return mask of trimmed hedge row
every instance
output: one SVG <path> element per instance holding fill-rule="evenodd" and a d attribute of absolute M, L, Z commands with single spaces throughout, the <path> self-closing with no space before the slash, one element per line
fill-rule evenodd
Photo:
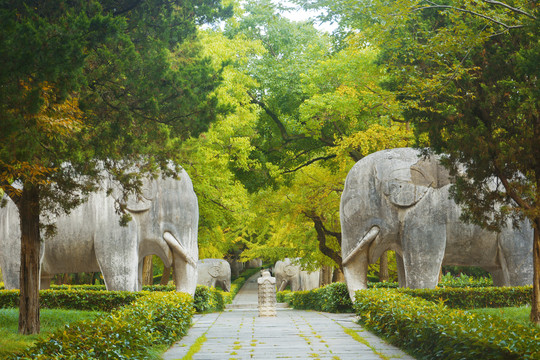
<path fill-rule="evenodd" d="M 79 291 L 63 290 L 40 290 L 40 308 L 55 308 L 79 310 L 100 311 L 110 311 L 131 303 L 147 293 L 143 292 L 111 291 L 100 291 L 92 290 L 84 291 L 79 288 Z M 19 290 L 2 290 L 0 293 L 0 308 L 18 307 L 19 301 Z"/>
<path fill-rule="evenodd" d="M 450 309 L 441 302 L 436 303 L 397 291 L 385 289 L 357 290 L 355 308 L 361 323 L 374 332 L 385 337 L 394 344 L 411 352 L 419 359 L 443 359 L 447 360 L 462 359 L 487 359 L 491 360 L 502 359 L 540 359 L 540 329 L 532 325 L 527 326 L 499 319 L 495 320 L 490 316 L 474 314 L 466 311 Z"/>
<path fill-rule="evenodd" d="M 43 308 L 56 308 L 82 310 L 103 311 L 110 311 L 128 304 L 141 297 L 145 293 L 139 292 L 115 291 L 105 291 L 105 285 L 54 285 L 48 290 L 40 290 L 40 306 Z M 203 312 L 222 311 L 226 304 L 230 303 L 247 279 L 261 269 L 250 269 L 232 283 L 230 292 L 224 292 L 218 289 L 198 285 L 194 297 L 194 305 L 197 312 Z M 2 290 L 0 293 L 0 308 L 18 307 L 19 299 L 19 290 Z M 177 289 L 172 285 L 152 285 L 143 287 L 143 291 L 162 292 L 173 292 Z"/>
<path fill-rule="evenodd" d="M 509 307 L 517 307 L 530 304 L 532 296 L 532 285 L 523 287 L 491 287 L 457 288 L 416 289 L 400 288 L 395 291 L 435 302 L 443 301 L 448 307 L 462 309 Z M 277 292 L 277 301 L 287 303 L 295 309 L 305 309 L 329 312 L 354 312 L 345 283 L 334 283 L 324 287 L 308 291 L 299 291 L 295 292 L 285 291 Z"/>
<path fill-rule="evenodd" d="M 511 307 L 518 307 L 530 304 L 532 297 L 532 286 L 525 286 L 521 287 L 497 287 L 455 288 L 417 289 L 411 289 L 401 288 L 396 290 L 415 297 L 419 297 L 434 302 L 443 301 L 445 305 L 451 308 L 463 309 L 486 308 Z"/>
<path fill-rule="evenodd" d="M 295 309 L 312 310 L 336 313 L 349 313 L 354 312 L 351 301 L 349 296 L 347 287 L 345 283 L 333 283 L 320 288 L 308 291 L 299 291 L 293 292 L 287 291 L 277 292 L 277 302 L 286 302 Z"/>
<path fill-rule="evenodd" d="M 145 292 L 140 298 L 130 305 L 101 316 L 93 320 L 69 324 L 53 333 L 51 337 L 45 340 L 38 341 L 35 345 L 18 355 L 14 355 L 12 359 L 107 359 L 150 359 L 149 348 L 165 344 L 169 345 L 186 334 L 190 326 L 193 313 L 193 299 L 188 294 L 172 292 Z"/>

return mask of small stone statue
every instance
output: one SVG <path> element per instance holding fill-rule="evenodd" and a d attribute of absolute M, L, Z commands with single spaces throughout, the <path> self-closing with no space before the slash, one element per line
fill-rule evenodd
<path fill-rule="evenodd" d="M 275 277 L 271 277 L 269 271 L 266 270 L 262 272 L 262 277 L 257 279 L 258 283 L 258 303 L 259 317 L 271 317 L 276 316 L 276 281 Z"/>

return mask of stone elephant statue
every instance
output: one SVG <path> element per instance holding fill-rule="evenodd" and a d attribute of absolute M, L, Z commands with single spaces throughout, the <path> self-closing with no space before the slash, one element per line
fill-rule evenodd
<path fill-rule="evenodd" d="M 441 265 L 478 266 L 491 273 L 496 285 L 518 286 L 532 283 L 532 249 L 533 235 L 532 228 L 528 222 L 524 222 L 516 229 L 510 223 L 499 233 L 491 232 L 474 225 L 460 221 L 461 209 L 450 197 L 451 178 L 436 156 L 421 157 L 418 150 L 406 148 L 379 151 L 367 156 L 356 163 L 347 176 L 340 206 L 342 237 L 342 253 L 344 273 L 351 299 L 357 289 L 367 289 L 367 273 L 368 265 L 375 262 L 386 250 L 394 250 L 396 254 L 400 286 L 415 288 L 435 288 Z"/>
<path fill-rule="evenodd" d="M 148 255 L 158 255 L 165 265 L 173 268 L 177 291 L 194 295 L 197 279 L 198 239 L 198 201 L 188 174 L 182 170 L 178 179 L 170 178 L 147 179 L 143 185 L 143 195 L 141 199 L 130 198 L 120 205 L 132 215 L 132 220 L 124 227 L 119 225 L 119 216 L 115 211 L 115 199 L 119 193 L 118 187 L 105 176 L 99 191 L 92 193 L 86 202 L 73 210 L 70 214 L 61 216 L 56 219 L 57 232 L 53 237 L 44 239 L 40 259 L 41 288 L 49 288 L 52 275 L 60 273 L 95 272 L 101 271 L 107 290 L 139 291 L 142 287 L 142 274 L 143 258 Z M 20 258 L 20 234 L 18 208 L 9 199 L 6 207 L 0 209 L 0 265 L 2 269 L 6 289 L 19 288 Z M 108 195 L 105 189 L 113 189 L 112 193 Z"/>
<path fill-rule="evenodd" d="M 320 271 L 309 272 L 305 270 L 302 270 L 300 265 L 296 264 L 289 258 L 285 258 L 284 260 L 277 261 L 274 266 L 273 272 L 276 280 L 277 291 L 283 291 L 289 284 L 292 291 L 300 291 L 311 290 L 319 287 L 320 277 Z"/>
<path fill-rule="evenodd" d="M 218 287 L 229 293 L 231 286 L 231 269 L 230 265 L 226 260 L 218 259 L 200 259 L 197 264 L 198 270 L 198 284 L 210 287 Z"/>

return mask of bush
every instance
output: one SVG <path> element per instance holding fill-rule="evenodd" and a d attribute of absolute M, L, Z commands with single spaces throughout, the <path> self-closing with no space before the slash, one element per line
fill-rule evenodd
<path fill-rule="evenodd" d="M 99 317 L 94 320 L 73 323 L 53 333 L 49 339 L 38 341 L 33 347 L 18 355 L 11 357 L 15 359 L 112 359 L 151 359 L 149 349 L 153 346 L 165 344 L 169 345 L 184 335 L 189 328 L 193 312 L 193 299 L 187 294 L 173 292 L 161 293 L 146 293 L 133 304 Z"/>
<path fill-rule="evenodd" d="M 102 311 L 109 311 L 128 304 L 141 297 L 144 293 L 138 292 L 116 291 L 101 291 L 91 290 L 85 291 L 78 289 L 77 291 L 69 290 L 40 290 L 40 307 L 45 308 L 55 308 L 81 310 Z M 19 303 L 19 290 L 2 290 L 0 293 L 0 308 L 18 307 Z"/>
<path fill-rule="evenodd" d="M 523 287 L 495 287 L 473 288 L 448 288 L 426 289 L 399 289 L 398 291 L 415 297 L 419 297 L 433 302 L 442 301 L 450 308 L 466 309 L 483 308 L 512 307 L 517 307 L 530 304 L 532 297 L 532 286 L 525 286 Z"/>
<path fill-rule="evenodd" d="M 196 289 L 194 300 L 194 305 L 196 312 L 200 313 L 204 313 L 218 311 L 223 311 L 225 307 L 225 299 L 224 292 L 220 290 L 213 287 L 198 285 Z"/>
<path fill-rule="evenodd" d="M 369 329 L 386 338 L 394 344 L 410 351 L 419 359 L 443 359 L 447 360 L 460 359 L 538 359 L 540 355 L 538 344 L 540 330 L 533 325 L 527 326 L 508 321 L 495 320 L 489 316 L 477 315 L 467 311 L 450 309 L 441 302 L 435 303 L 394 290 L 385 289 L 357 290 L 355 308 L 361 323 Z"/>
<path fill-rule="evenodd" d="M 295 309 L 313 310 L 336 313 L 348 313 L 353 312 L 353 307 L 349 296 L 347 287 L 345 283 L 333 283 L 324 287 L 308 291 L 300 291 L 294 292 L 286 291 L 277 293 L 277 298 L 278 302 L 286 302 Z"/>

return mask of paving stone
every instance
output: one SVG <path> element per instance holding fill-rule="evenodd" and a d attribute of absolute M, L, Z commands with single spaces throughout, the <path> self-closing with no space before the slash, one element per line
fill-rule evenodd
<path fill-rule="evenodd" d="M 356 322 L 355 314 L 334 314 L 311 311 L 301 311 L 278 307 L 277 317 L 258 317 L 256 275 L 249 279 L 234 299 L 232 306 L 223 312 L 199 315 L 194 316 L 192 326 L 187 335 L 169 349 L 163 356 L 164 360 L 182 359 L 196 340 L 204 334 L 207 338 L 193 358 L 202 360 L 225 359 L 286 359 L 379 360 L 384 358 L 410 360 L 415 359 L 365 330 Z M 345 329 L 353 329 L 369 346 L 359 342 L 345 332 Z"/>

